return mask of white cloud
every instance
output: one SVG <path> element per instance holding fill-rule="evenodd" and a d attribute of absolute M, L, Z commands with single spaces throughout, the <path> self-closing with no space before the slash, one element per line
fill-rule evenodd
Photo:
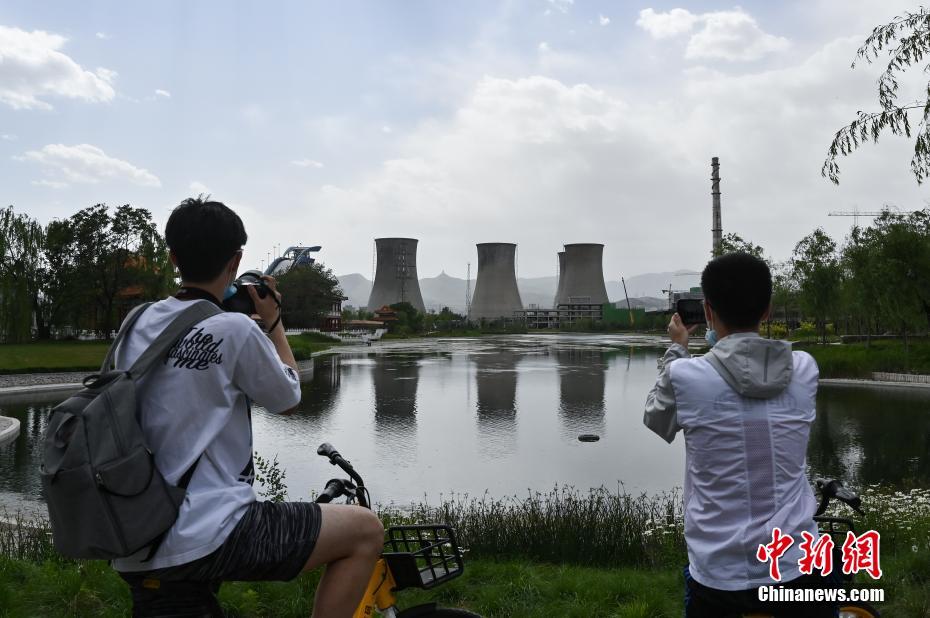
<path fill-rule="evenodd" d="M 783 51 L 790 46 L 788 39 L 772 35 L 763 31 L 753 17 L 740 10 L 709 13 L 702 16 L 704 27 L 690 38 L 685 55 L 687 59 L 720 59 L 730 61 L 751 61 L 756 60 L 769 53 Z"/>
<path fill-rule="evenodd" d="M 383 125 L 381 129 L 382 133 L 387 134 L 391 134 L 393 131 L 392 127 L 388 125 Z"/>
<path fill-rule="evenodd" d="M 548 0 L 550 6 L 555 9 L 563 13 L 567 13 L 574 4 L 574 0 Z"/>
<path fill-rule="evenodd" d="M 161 181 L 148 170 L 137 167 L 125 161 L 111 157 L 98 147 L 88 144 L 69 146 L 61 144 L 49 144 L 38 150 L 29 151 L 15 159 L 40 164 L 51 182 L 68 182 L 90 184 L 96 184 L 105 180 L 119 180 L 145 187 L 161 187 Z"/>
<path fill-rule="evenodd" d="M 547 53 L 552 50 L 551 49 L 548 43 L 544 41 L 543 41 L 538 44 L 537 48 L 540 53 Z"/>
<path fill-rule="evenodd" d="M 49 96 L 57 96 L 95 102 L 111 101 L 116 94 L 112 84 L 117 73 L 100 67 L 93 72 L 85 69 L 60 50 L 66 42 L 65 37 L 38 30 L 29 32 L 16 28 L 0 26 L 0 102 L 16 109 L 51 109 L 52 105 L 43 99 Z"/>
<path fill-rule="evenodd" d="M 156 95 L 159 96 L 166 98 L 170 98 L 171 97 L 171 93 L 169 91 L 161 89 L 156 89 L 155 92 Z"/>
<path fill-rule="evenodd" d="M 599 14 L 598 21 L 599 21 L 599 25 L 604 26 L 605 26 L 609 25 L 611 21 L 609 17 L 602 15 Z"/>
<path fill-rule="evenodd" d="M 719 155 L 722 163 L 724 228 L 763 245 L 776 260 L 786 259 L 801 236 L 822 225 L 840 240 L 848 222 L 825 217 L 829 210 L 886 201 L 922 204 L 922 191 L 908 174 L 908 141 L 887 139 L 844 161 L 844 177 L 838 189 L 820 177 L 820 167 L 833 132 L 874 100 L 874 75 L 847 69 L 860 37 L 832 42 L 805 60 L 776 70 L 757 70 L 735 76 L 708 69 L 691 69 L 658 97 L 633 86 L 621 91 L 539 76 L 517 79 L 481 78 L 446 119 L 432 118 L 404 133 L 378 168 L 310 192 L 305 198 L 307 218 L 294 226 L 315 224 L 328 241 L 327 260 L 340 272 L 368 271 L 355 252 L 358 238 L 398 235 L 420 238 L 418 265 L 421 276 L 433 276 L 442 268 L 462 274 L 476 242 L 505 241 L 519 243 L 521 273 L 538 277 L 555 273 L 555 251 L 566 242 L 605 242 L 605 271 L 614 279 L 618 272 L 634 273 L 677 268 L 701 268 L 710 250 L 710 157 Z M 327 213 L 339 213 L 338 222 L 319 228 Z"/>
<path fill-rule="evenodd" d="M 291 164 L 299 167 L 312 168 L 319 169 L 324 167 L 324 164 L 318 161 L 311 159 L 304 158 L 306 159 L 292 160 Z"/>
<path fill-rule="evenodd" d="M 107 33 L 101 32 L 97 32 L 95 35 L 97 39 L 106 40 L 112 38 Z"/>
<path fill-rule="evenodd" d="M 210 195 L 211 193 L 210 189 L 203 183 L 195 180 L 189 184 L 189 188 L 193 196 L 194 195 Z"/>
<path fill-rule="evenodd" d="M 789 39 L 765 33 L 752 16 L 738 7 L 734 10 L 712 12 L 696 15 L 685 9 L 677 8 L 661 13 L 649 8 L 642 10 L 636 24 L 656 39 L 665 39 L 691 33 L 685 52 L 686 59 L 701 60 L 750 61 L 757 60 L 767 54 L 786 50 L 790 45 Z"/>
<path fill-rule="evenodd" d="M 650 7 L 640 11 L 636 25 L 650 34 L 653 38 L 661 39 L 674 37 L 691 31 L 700 18 L 686 9 L 676 8 L 664 13 L 659 13 Z"/>
<path fill-rule="evenodd" d="M 44 179 L 40 180 L 34 180 L 30 182 L 34 186 L 49 187 L 47 188 L 59 189 L 66 188 L 70 186 L 69 184 L 65 182 Z"/>
<path fill-rule="evenodd" d="M 12 134 L 0 134 L 0 139 L 4 140 L 5 141 L 15 141 L 17 138 L 17 136 Z"/>

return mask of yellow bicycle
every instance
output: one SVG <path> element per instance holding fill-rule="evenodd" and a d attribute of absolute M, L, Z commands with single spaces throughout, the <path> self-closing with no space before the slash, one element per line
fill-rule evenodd
<path fill-rule="evenodd" d="M 369 618 L 378 614 L 385 618 L 482 618 L 477 614 L 461 609 L 437 607 L 435 603 L 424 604 L 398 611 L 396 593 L 407 588 L 431 589 L 462 575 L 465 564 L 452 527 L 441 524 L 418 525 L 392 526 L 387 529 L 384 550 L 373 571 L 362 601 L 353 615 L 354 618 Z M 317 453 L 329 459 L 330 463 L 342 469 L 351 479 L 330 479 L 317 499 L 317 503 L 327 503 L 345 495 L 346 502 L 370 509 L 370 496 L 362 478 L 349 462 L 327 442 L 318 447 Z"/>

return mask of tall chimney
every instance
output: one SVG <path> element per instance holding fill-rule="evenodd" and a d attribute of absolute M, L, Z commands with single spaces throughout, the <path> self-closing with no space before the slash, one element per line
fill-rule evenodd
<path fill-rule="evenodd" d="M 722 231 L 720 189 L 719 162 L 719 157 L 713 157 L 712 160 L 712 220 L 712 230 L 713 240 L 712 255 L 717 256 L 721 254 L 722 250 Z"/>

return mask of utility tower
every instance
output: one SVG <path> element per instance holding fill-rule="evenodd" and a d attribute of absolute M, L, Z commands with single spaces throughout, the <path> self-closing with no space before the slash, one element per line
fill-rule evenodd
<path fill-rule="evenodd" d="M 719 157 L 712 157 L 712 231 L 713 239 L 712 256 L 720 255 L 722 250 L 722 232 L 720 178 L 719 171 Z"/>
<path fill-rule="evenodd" d="M 467 263 L 466 286 L 465 294 L 466 312 L 466 316 L 469 316 L 471 312 L 471 302 L 470 279 L 470 263 L 471 262 Z"/>

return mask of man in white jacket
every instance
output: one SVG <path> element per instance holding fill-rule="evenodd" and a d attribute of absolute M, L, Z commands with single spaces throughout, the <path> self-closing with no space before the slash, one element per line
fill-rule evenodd
<path fill-rule="evenodd" d="M 765 262 L 743 252 L 716 257 L 704 269 L 701 280 L 710 351 L 702 357 L 691 357 L 686 346 L 696 327 L 686 327 L 678 314 L 673 315 L 668 330 L 672 343 L 659 363 L 660 375 L 646 402 L 644 424 L 670 444 L 680 429 L 685 434 L 686 462 L 683 500 L 689 564 L 686 568 L 686 617 L 722 617 L 756 611 L 795 617 L 834 616 L 835 606 L 827 604 L 812 605 L 759 603 L 757 589 L 762 585 L 823 586 L 827 581 L 817 573 L 802 576 L 798 566 L 802 531 L 817 536 L 817 527 L 813 519 L 816 503 L 806 472 L 806 454 L 810 428 L 814 420 L 818 372 L 815 361 L 806 352 L 793 352 L 789 342 L 761 338 L 757 332 L 771 309 L 772 277 Z M 771 542 L 774 527 L 795 540 L 779 560 L 781 582 L 771 580 L 768 563 L 756 559 L 757 547 Z"/>

